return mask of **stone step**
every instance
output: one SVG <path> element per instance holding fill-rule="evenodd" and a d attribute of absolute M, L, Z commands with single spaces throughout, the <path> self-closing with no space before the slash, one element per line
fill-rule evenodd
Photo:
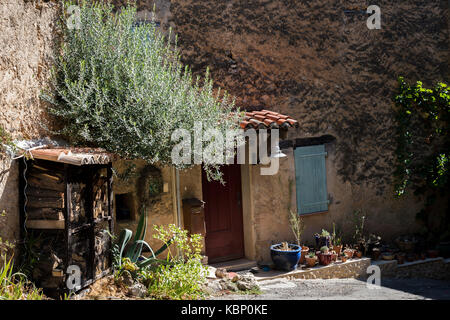
<path fill-rule="evenodd" d="M 240 259 L 223 262 L 211 264 L 210 265 L 215 268 L 224 268 L 228 271 L 233 271 L 233 272 L 245 270 L 248 270 L 252 268 L 257 266 L 257 265 L 256 261 L 248 260 L 250 259 L 246 259 L 242 258 L 244 259 Z"/>

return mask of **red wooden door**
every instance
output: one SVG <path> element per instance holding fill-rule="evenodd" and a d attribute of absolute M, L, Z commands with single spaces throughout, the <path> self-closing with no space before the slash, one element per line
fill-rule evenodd
<path fill-rule="evenodd" d="M 243 229 L 242 206 L 241 179 L 240 164 L 222 166 L 221 169 L 225 185 L 215 181 L 208 182 L 206 178 L 206 173 L 202 171 L 202 185 L 205 213 L 206 233 L 205 237 L 206 253 L 209 262 L 215 262 L 231 260 L 240 258 L 244 256 Z"/>

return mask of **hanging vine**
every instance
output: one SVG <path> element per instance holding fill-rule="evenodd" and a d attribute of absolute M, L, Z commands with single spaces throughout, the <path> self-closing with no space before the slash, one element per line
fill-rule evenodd
<path fill-rule="evenodd" d="M 422 82 L 418 81 L 413 85 L 408 84 L 403 77 L 399 77 L 399 93 L 394 97 L 397 128 L 397 147 L 396 151 L 397 165 L 395 172 L 396 185 L 395 192 L 399 197 L 407 193 L 407 190 L 412 190 L 415 195 L 426 195 L 425 208 L 421 213 L 425 212 L 427 207 L 431 206 L 438 195 L 448 194 L 449 188 L 449 166 L 450 148 L 449 129 L 450 95 L 448 85 L 439 81 L 432 89 L 424 88 Z"/>

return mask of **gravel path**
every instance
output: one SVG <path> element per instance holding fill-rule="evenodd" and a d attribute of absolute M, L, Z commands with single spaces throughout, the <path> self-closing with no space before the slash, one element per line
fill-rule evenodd
<path fill-rule="evenodd" d="M 381 299 L 392 300 L 404 300 L 443 299 L 450 300 L 450 281 L 442 281 L 427 279 L 382 279 L 380 289 L 370 289 L 366 287 L 366 282 L 354 279 L 338 279 L 290 280 L 283 278 L 268 280 L 258 282 L 263 293 L 259 295 L 228 295 L 212 298 L 214 299 L 253 300 L 258 300 L 262 299 L 267 300 L 317 300 L 321 299 L 334 300 L 377 300 Z"/>

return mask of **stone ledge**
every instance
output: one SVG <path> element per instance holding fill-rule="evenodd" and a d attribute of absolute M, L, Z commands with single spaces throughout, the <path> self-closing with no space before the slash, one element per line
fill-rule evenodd
<path fill-rule="evenodd" d="M 259 281 L 280 278 L 314 279 L 350 278 L 360 278 L 368 276 L 366 272 L 368 266 L 372 263 L 370 258 L 361 258 L 359 259 L 351 259 L 343 263 L 334 263 L 327 266 L 316 266 L 312 268 L 307 268 L 300 270 L 295 270 L 287 272 L 279 271 L 260 272 L 254 275 L 258 282 Z"/>
<path fill-rule="evenodd" d="M 429 258 L 422 260 L 418 260 L 411 262 L 406 262 L 402 264 L 398 265 L 398 268 L 403 268 L 412 266 L 417 265 L 429 263 L 438 262 L 442 262 L 445 260 L 441 257 L 436 257 L 438 258 Z"/>

